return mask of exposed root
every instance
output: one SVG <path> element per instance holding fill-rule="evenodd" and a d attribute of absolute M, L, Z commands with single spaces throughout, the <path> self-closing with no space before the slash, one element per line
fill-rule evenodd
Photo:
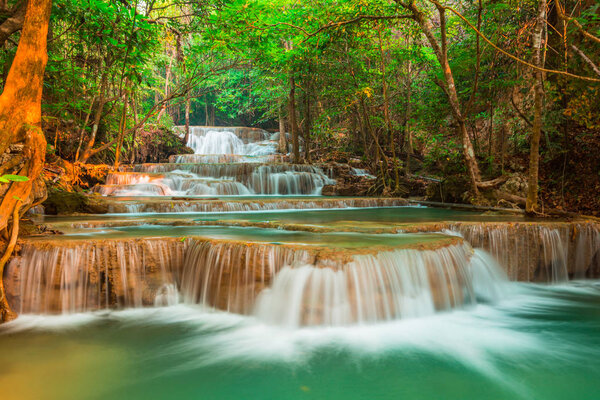
<path fill-rule="evenodd" d="M 17 241 L 19 230 L 19 211 L 20 201 L 18 201 L 13 211 L 13 225 L 10 240 L 3 255 L 0 259 L 0 323 L 9 321 L 17 318 L 17 314 L 11 310 L 10 306 L 6 298 L 3 281 L 4 268 L 6 264 L 13 252 Z"/>

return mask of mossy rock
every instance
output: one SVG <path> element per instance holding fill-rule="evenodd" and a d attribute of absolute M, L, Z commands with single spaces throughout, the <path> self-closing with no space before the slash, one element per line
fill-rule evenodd
<path fill-rule="evenodd" d="M 53 188 L 48 190 L 48 197 L 43 204 L 46 214 L 53 215 L 60 215 L 82 213 L 103 214 L 108 212 L 108 206 L 99 200 L 80 192 L 71 192 Z"/>

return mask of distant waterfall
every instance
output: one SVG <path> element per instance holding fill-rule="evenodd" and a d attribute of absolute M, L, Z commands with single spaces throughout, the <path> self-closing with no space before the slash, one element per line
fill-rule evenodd
<path fill-rule="evenodd" d="M 270 140 L 270 136 L 266 133 L 257 135 L 255 134 L 250 137 L 246 137 L 246 143 L 240 138 L 241 132 L 235 128 L 227 129 L 226 128 L 220 129 L 209 127 L 191 127 L 188 139 L 187 146 L 193 149 L 196 155 L 232 155 L 255 156 L 263 156 L 276 153 L 277 149 L 276 144 Z"/>
<path fill-rule="evenodd" d="M 212 127 L 191 127 L 187 145 L 194 150 L 195 154 L 175 155 L 169 158 L 169 163 L 136 165 L 132 167 L 123 167 L 123 171 L 109 174 L 105 185 L 95 186 L 94 191 L 105 196 L 238 196 L 261 195 L 320 195 L 323 186 L 336 183 L 320 167 L 309 165 L 297 165 L 282 163 L 287 155 L 277 154 L 278 142 L 267 132 L 259 129 Z"/>
<path fill-rule="evenodd" d="M 242 141 L 233 132 L 227 131 L 205 131 L 194 128 L 191 132 L 187 144 L 187 146 L 191 148 L 195 151 L 195 154 L 203 154 L 207 155 L 220 154 L 236 154 L 240 155 L 245 154 L 246 147 Z"/>
<path fill-rule="evenodd" d="M 136 165 L 133 172 L 120 172 L 108 174 L 107 184 L 98 188 L 98 192 L 103 195 L 120 196 L 180 196 L 203 195 L 319 195 L 322 187 L 336 182 L 327 176 L 320 167 L 308 165 L 272 164 L 248 163 L 233 163 L 229 164 L 148 164 Z"/>

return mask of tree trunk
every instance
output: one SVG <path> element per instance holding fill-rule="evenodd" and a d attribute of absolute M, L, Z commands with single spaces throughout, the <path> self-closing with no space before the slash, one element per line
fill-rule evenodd
<path fill-rule="evenodd" d="M 205 95 L 205 105 L 204 110 L 205 108 L 205 126 L 209 126 L 209 120 L 208 103 L 208 97 L 209 96 Z"/>
<path fill-rule="evenodd" d="M 310 81 L 308 81 L 305 96 L 305 119 L 304 140 L 304 156 L 306 164 L 311 162 L 310 154 L 311 142 L 310 132 L 312 127 L 311 114 L 310 89 Z"/>
<path fill-rule="evenodd" d="M 392 152 L 392 159 L 394 175 L 394 187 L 395 191 L 398 191 L 400 187 L 399 178 L 399 164 L 396 152 L 396 148 L 395 137 L 391 121 L 389 106 L 389 98 L 386 77 L 385 60 L 381 32 L 381 26 L 379 26 L 378 33 L 381 66 L 380 70 L 382 75 L 382 88 L 384 112 L 384 117 L 387 134 L 389 135 L 391 154 Z"/>
<path fill-rule="evenodd" d="M 26 8 L 26 2 L 23 1 L 15 11 L 12 15 L 2 21 L 0 25 L 0 46 L 3 46 L 10 36 L 18 31 L 22 29 L 25 18 Z"/>
<path fill-rule="evenodd" d="M 407 61 L 406 100 L 405 116 L 406 132 L 406 161 L 405 172 L 406 176 L 410 176 L 411 157 L 413 153 L 413 141 L 410 121 L 412 112 L 412 104 L 411 100 L 412 92 L 412 84 L 411 77 L 412 67 L 410 59 Z"/>
<path fill-rule="evenodd" d="M 114 168 L 118 168 L 121 151 L 122 146 L 126 128 L 126 121 L 128 101 L 127 97 L 124 94 L 123 99 L 123 108 L 120 122 L 119 126 L 119 130 L 117 144 L 115 152 Z"/>
<path fill-rule="evenodd" d="M 105 72 L 102 77 L 102 81 L 99 95 L 98 96 L 98 104 L 95 112 L 94 119 L 91 132 L 90 137 L 83 151 L 77 161 L 85 164 L 92 155 L 92 150 L 95 143 L 96 136 L 98 131 L 104 108 L 104 107 L 107 102 L 106 96 L 107 84 L 107 76 Z"/>
<path fill-rule="evenodd" d="M 293 163 L 296 164 L 300 162 L 299 145 L 298 136 L 298 128 L 296 120 L 295 88 L 295 81 L 294 77 L 292 73 L 290 73 L 289 82 L 290 86 L 288 106 L 289 108 L 289 123 L 292 137 L 293 159 Z"/>
<path fill-rule="evenodd" d="M 433 32 L 433 27 L 431 22 L 425 14 L 419 10 L 414 2 L 407 5 L 413 14 L 413 18 L 421 28 L 432 48 L 440 65 L 444 75 L 443 88 L 448 98 L 453 116 L 458 126 L 457 130 L 461 138 L 462 144 L 463 155 L 469 176 L 472 192 L 477 197 L 479 193 L 477 183 L 481 180 L 480 173 L 473 146 L 468 133 L 464 118 L 461 111 L 460 104 L 454 80 L 453 74 L 448 61 L 447 52 L 446 21 L 444 8 L 436 4 L 440 18 L 440 24 L 441 38 L 439 44 Z"/>
<path fill-rule="evenodd" d="M 529 214 L 538 210 L 538 186 L 539 164 L 539 145 L 542 128 L 542 110 L 543 94 L 543 76 L 540 70 L 535 70 L 534 97 L 534 118 L 530 146 L 529 172 L 528 183 L 528 191 L 526 205 L 526 210 Z M 532 39 L 534 52 L 534 66 L 543 67 L 542 46 L 542 37 L 544 30 L 544 26 L 546 15 L 546 0 L 539 0 L 539 6 L 535 29 Z"/>
<path fill-rule="evenodd" d="M 185 114 L 185 136 L 184 141 L 187 145 L 188 141 L 190 132 L 190 117 L 191 99 L 191 95 L 189 91 L 186 93 Z"/>
<path fill-rule="evenodd" d="M 83 139 L 85 132 L 85 128 L 86 128 L 90 118 L 95 100 L 95 95 L 90 102 L 90 106 L 86 115 L 86 117 L 81 129 L 79 141 L 75 156 L 75 160 L 78 160 L 82 144 L 83 144 Z"/>
<path fill-rule="evenodd" d="M 3 255 L 0 259 L 0 323 L 12 320 L 17 317 L 16 313 L 12 311 L 6 297 L 3 279 L 4 268 L 10 257 L 13 251 L 17 241 L 19 230 L 19 208 L 17 204 L 13 211 L 13 224 L 10 238 Z"/>
<path fill-rule="evenodd" d="M 10 218 L 13 215 L 13 230 L 17 230 L 14 234 L 18 234 L 18 219 L 22 202 L 28 203 L 34 182 L 41 172 L 45 158 L 46 142 L 41 126 L 41 103 L 44 73 L 47 60 L 47 37 L 52 1 L 48 0 L 29 0 L 17 51 L 7 78 L 2 95 L 0 95 L 0 155 L 4 154 L 10 145 L 20 143 L 24 144 L 23 156 L 24 164 L 16 166 L 17 170 L 10 172 L 29 177 L 28 181 L 11 183 L 0 204 L 0 230 L 6 229 Z M 3 286 L 0 286 L 0 320 L 7 320 L 15 317 L 6 301 Z M 9 243 L 2 259 L 8 259 L 12 250 Z"/>
<path fill-rule="evenodd" d="M 284 110 L 282 105 L 279 110 L 279 134 L 280 132 L 279 141 L 279 152 L 283 154 L 287 154 L 288 150 L 286 133 L 285 126 L 285 122 L 283 114 Z"/>
<path fill-rule="evenodd" d="M 136 153 L 135 147 L 135 143 L 137 131 L 136 127 L 138 126 L 138 119 L 137 106 L 136 95 L 134 92 L 132 95 L 132 100 L 131 98 L 132 103 L 131 106 L 133 114 L 134 126 L 132 133 L 130 153 L 131 154 L 130 159 L 130 164 L 134 165 L 135 161 Z"/>
<path fill-rule="evenodd" d="M 166 70 L 165 82 L 164 91 L 164 98 L 166 99 L 169 95 L 169 88 L 171 75 L 172 65 L 174 55 L 172 50 L 169 52 L 171 56 L 167 65 Z M 166 111 L 168 104 L 167 102 L 164 102 L 159 113 L 157 117 L 157 125 L 159 125 L 163 115 Z"/>

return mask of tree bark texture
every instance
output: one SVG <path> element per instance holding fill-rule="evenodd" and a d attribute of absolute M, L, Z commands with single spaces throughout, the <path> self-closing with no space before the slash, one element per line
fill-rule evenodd
<path fill-rule="evenodd" d="M 542 117 L 543 87 L 543 73 L 539 70 L 535 70 L 534 97 L 534 118 L 530 143 L 529 175 L 528 180 L 528 189 L 526 205 L 526 212 L 531 213 L 536 212 L 538 208 L 538 188 L 539 166 L 539 146 L 542 129 Z M 532 43 L 534 51 L 534 66 L 543 67 L 542 46 L 542 37 L 544 30 L 544 26 L 546 19 L 546 8 L 547 4 L 546 0 L 540 0 L 534 33 L 532 39 Z"/>
<path fill-rule="evenodd" d="M 288 106 L 289 108 L 289 124 L 291 132 L 292 138 L 293 161 L 296 165 L 300 160 L 299 146 L 298 133 L 298 128 L 296 120 L 296 113 L 295 90 L 295 81 L 294 77 L 292 73 L 290 73 L 289 82 L 290 86 Z"/>
<path fill-rule="evenodd" d="M 48 0 L 30 0 L 27 5 L 22 31 L 17 51 L 5 83 L 4 90 L 0 97 L 0 157 L 4 157 L 6 152 L 11 145 L 23 145 L 23 162 L 16 165 L 14 171 L 7 171 L 30 178 L 25 182 L 12 182 L 5 192 L 0 205 L 0 231 L 7 228 L 11 216 L 17 219 L 13 221 L 13 228 L 18 227 L 18 218 L 21 208 L 31 204 L 30 196 L 34 182 L 40 175 L 45 158 L 46 142 L 41 126 L 41 103 L 44 73 L 47 61 L 47 37 L 52 1 Z M 5 308 L 9 305 L 2 301 L 0 314 L 4 316 L 14 316 Z M 0 297 L 4 298 L 3 290 Z"/>
<path fill-rule="evenodd" d="M 279 134 L 280 132 L 279 141 L 279 152 L 283 154 L 287 154 L 288 150 L 287 140 L 285 126 L 285 122 L 283 112 L 284 112 L 283 107 L 280 107 L 279 114 Z"/>

